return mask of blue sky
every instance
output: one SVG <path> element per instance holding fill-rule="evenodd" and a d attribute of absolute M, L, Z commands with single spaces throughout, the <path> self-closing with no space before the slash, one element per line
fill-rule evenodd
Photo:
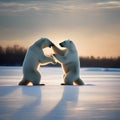
<path fill-rule="evenodd" d="M 5 46 L 17 44 L 21 46 L 27 47 L 35 41 L 41 37 L 46 37 L 50 38 L 53 42 L 57 44 L 62 41 L 66 39 L 72 39 L 75 43 L 77 47 L 80 56 L 104 56 L 111 57 L 111 56 L 115 57 L 120 56 L 120 4 L 120 0 L 0 0 L 0 45 Z"/>

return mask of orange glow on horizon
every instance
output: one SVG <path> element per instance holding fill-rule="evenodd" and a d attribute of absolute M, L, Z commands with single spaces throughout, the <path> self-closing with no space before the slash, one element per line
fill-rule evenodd
<path fill-rule="evenodd" d="M 27 49 L 27 48 L 37 40 L 42 37 L 45 37 L 49 38 L 52 42 L 58 46 L 60 45 L 58 44 L 64 40 L 69 39 L 70 39 L 74 42 L 78 50 L 79 56 L 86 56 L 103 57 L 116 57 L 120 56 L 120 50 L 119 46 L 120 44 L 119 37 L 117 38 L 115 38 L 111 36 L 107 36 L 107 34 L 100 37 L 93 35 L 89 35 L 86 31 L 86 35 L 83 31 L 79 31 L 79 33 L 77 29 L 77 32 L 73 30 L 71 31 L 66 31 L 68 32 L 64 33 L 65 30 L 62 31 L 62 28 L 61 30 L 53 29 L 53 31 L 46 31 L 46 33 L 44 33 L 38 34 L 38 32 L 34 35 L 27 36 L 23 36 L 17 40 L 16 41 L 15 37 L 13 41 L 11 37 L 11 40 L 4 40 L 0 42 L 2 47 L 4 47 L 18 45 Z M 56 33 L 52 32 L 54 31 L 58 31 Z M 49 52 L 48 53 L 49 55 Z"/>

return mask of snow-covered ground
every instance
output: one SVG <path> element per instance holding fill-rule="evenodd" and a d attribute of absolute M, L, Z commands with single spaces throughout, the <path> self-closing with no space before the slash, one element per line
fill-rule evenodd
<path fill-rule="evenodd" d="M 120 89 L 119 91 L 120 85 L 120 69 L 90 68 L 81 68 L 81 76 L 82 80 L 87 84 L 83 86 L 61 86 L 60 83 L 63 82 L 62 76 L 62 72 L 61 68 L 42 67 L 40 70 L 42 77 L 41 83 L 45 83 L 45 86 L 17 86 L 18 82 L 22 79 L 22 67 L 0 67 L 0 120 L 119 120 L 120 118 Z"/>

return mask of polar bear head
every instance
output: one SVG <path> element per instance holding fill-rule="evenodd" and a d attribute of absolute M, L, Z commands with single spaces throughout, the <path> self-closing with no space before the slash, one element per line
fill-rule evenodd
<path fill-rule="evenodd" d="M 41 48 L 43 48 L 50 47 L 54 45 L 48 38 L 42 38 L 38 40 L 33 44 Z"/>
<path fill-rule="evenodd" d="M 70 49 L 74 50 L 72 49 L 76 50 L 76 48 L 73 42 L 74 41 L 68 40 L 66 40 L 58 44 L 62 47 L 64 47 L 70 50 Z"/>

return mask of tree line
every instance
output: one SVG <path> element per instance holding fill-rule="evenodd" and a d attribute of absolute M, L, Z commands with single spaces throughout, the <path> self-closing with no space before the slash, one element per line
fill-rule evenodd
<path fill-rule="evenodd" d="M 0 66 L 22 66 L 23 61 L 27 50 L 23 47 L 21 47 L 18 45 L 14 45 L 13 47 L 9 47 L 3 48 L 4 47 L 0 46 Z M 89 56 L 91 57 L 80 57 L 80 61 L 81 67 L 98 67 L 113 68 L 120 68 L 120 56 L 116 58 L 111 58 L 113 57 L 109 58 L 104 57 L 102 58 L 98 57 L 96 58 L 93 56 Z M 54 65 L 50 64 L 50 65 L 47 66 L 61 66 L 58 64 Z"/>

